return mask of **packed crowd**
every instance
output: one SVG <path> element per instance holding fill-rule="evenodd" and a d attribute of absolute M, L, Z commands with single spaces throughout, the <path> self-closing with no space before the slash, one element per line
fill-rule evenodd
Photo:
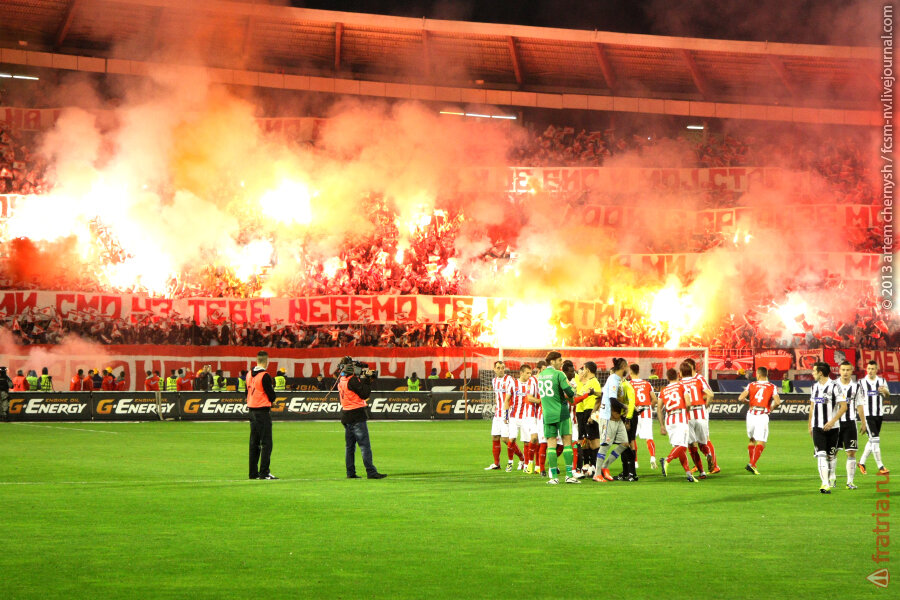
<path fill-rule="evenodd" d="M 35 145 L 34 141 L 29 133 L 14 130 L 5 123 L 0 121 L 0 194 L 40 194 L 48 189 L 48 185 L 43 175 L 46 167 L 46 162 L 35 150 Z"/>
<path fill-rule="evenodd" d="M 862 156 L 863 143 L 848 137 L 802 144 L 793 139 L 740 139 L 726 134 L 689 137 L 620 136 L 614 131 L 590 132 L 553 127 L 532 135 L 511 153 L 512 163 L 532 165 L 597 165 L 610 158 L 628 153 L 640 155 L 647 164 L 708 167 L 774 164 L 817 172 L 839 188 L 849 204 L 871 202 L 868 167 Z M 458 269 L 457 239 L 466 221 L 465 213 L 440 210 L 410 235 L 402 234 L 387 200 L 376 194 L 367 199 L 366 211 L 375 226 L 372 234 L 356 239 L 327 261 L 302 256 L 292 280 L 280 282 L 282 293 L 298 296 L 345 294 L 404 294 L 449 295 L 467 293 L 467 282 Z M 42 313 L 4 320 L 22 344 L 54 344 L 69 333 L 104 344 L 152 344 L 239 345 L 304 348 L 334 346 L 478 346 L 488 325 L 476 322 L 430 325 L 425 324 L 308 326 L 264 325 L 249 327 L 234 324 L 198 325 L 187 319 L 130 322 L 78 317 L 64 318 Z M 751 320 L 725 322 L 716 331 L 691 341 L 705 346 L 726 348 L 795 346 L 808 347 L 852 345 L 869 348 L 900 347 L 900 318 L 875 311 L 869 298 L 852 324 L 827 323 L 790 341 L 774 336 Z M 662 346 L 668 339 L 668 332 L 646 318 L 623 309 L 619 318 L 593 331 L 576 331 L 568 324 L 558 323 L 565 344 L 582 346 Z M 48 187 L 41 177 L 45 164 L 32 149 L 34 140 L 0 126 L 0 193 L 40 193 Z M 241 280 L 233 270 L 211 262 L 170 281 L 167 297 L 255 297 L 266 287 L 265 275 Z M 729 245 L 732 235 L 711 229 L 688 236 L 648 236 L 645 247 L 631 249 L 637 253 L 702 252 Z M 0 271 L 0 289 L 59 289 L 88 292 L 106 291 L 90 273 L 63 273 L 64 279 L 48 287 L 48 282 L 14 277 L 8 268 Z M 487 231 L 491 246 L 473 259 L 491 270 L 504 269 L 515 257 L 514 240 Z M 877 230 L 854 233 L 850 247 L 857 251 L 878 251 L 882 238 Z M 724 207 L 740 199 L 735 193 L 712 191 L 706 201 Z M 112 238 L 105 243 L 111 261 L 120 260 Z M 99 222 L 95 232 L 100 241 L 109 237 Z M 672 149 L 691 148 L 687 156 Z"/>
<path fill-rule="evenodd" d="M 512 163 L 523 166 L 600 166 L 617 157 L 634 157 L 642 167 L 703 167 L 776 166 L 788 169 L 817 173 L 835 187 L 841 201 L 848 204 L 871 204 L 877 201 L 877 190 L 872 184 L 871 163 L 866 160 L 867 138 L 858 135 L 826 136 L 800 135 L 793 133 L 737 136 L 728 134 L 704 134 L 651 135 L 639 134 L 623 135 L 614 130 L 590 131 L 550 125 L 542 131 L 531 129 L 523 142 L 511 152 Z M 710 198 L 710 202 L 728 202 L 729 196 L 718 194 Z"/>

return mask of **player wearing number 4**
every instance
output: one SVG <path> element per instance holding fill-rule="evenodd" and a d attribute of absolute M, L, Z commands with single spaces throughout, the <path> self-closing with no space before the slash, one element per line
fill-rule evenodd
<path fill-rule="evenodd" d="M 756 369 L 757 381 L 751 383 L 739 396 L 739 401 L 745 401 L 749 399 L 749 407 L 747 415 L 747 431 L 750 441 L 748 447 L 749 461 L 745 469 L 755 475 L 760 474 L 757 468 L 757 463 L 766 445 L 768 435 L 770 411 L 782 403 L 780 397 L 775 386 L 768 381 L 768 370 L 764 366 Z"/>

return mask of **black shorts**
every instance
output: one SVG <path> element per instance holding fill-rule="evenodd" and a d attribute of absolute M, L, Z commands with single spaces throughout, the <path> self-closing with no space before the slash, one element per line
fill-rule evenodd
<path fill-rule="evenodd" d="M 584 434 L 584 439 L 593 440 L 599 440 L 600 436 L 599 422 L 588 420 L 585 425 Z M 590 411 L 586 414 L 590 415 Z"/>
<path fill-rule="evenodd" d="M 824 452 L 830 456 L 834 456 L 837 451 L 840 438 L 840 429 L 835 427 L 827 431 L 821 428 L 813 428 L 812 437 L 816 452 Z"/>
<path fill-rule="evenodd" d="M 883 420 L 883 417 L 879 416 L 871 416 L 866 418 L 867 427 L 869 439 L 880 436 L 880 432 Z"/>
<path fill-rule="evenodd" d="M 858 440 L 857 421 L 850 421 L 848 422 L 840 422 L 840 432 L 839 447 L 847 451 L 854 451 L 858 449 Z"/>

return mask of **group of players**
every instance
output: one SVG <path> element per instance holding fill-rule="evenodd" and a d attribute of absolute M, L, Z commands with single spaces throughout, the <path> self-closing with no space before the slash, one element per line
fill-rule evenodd
<path fill-rule="evenodd" d="M 655 407 L 661 434 L 668 435 L 673 450 L 658 463 L 662 475 L 668 476 L 670 463 L 677 460 L 683 468 L 686 481 L 694 483 L 720 471 L 710 437 L 707 403 L 713 399 L 713 391 L 690 357 L 666 372 L 667 384 L 657 395 L 649 381 L 640 378 L 640 366 L 615 357 L 604 386 L 597 381 L 597 364 L 588 360 L 576 372 L 575 365 L 553 350 L 533 367 L 522 363 L 516 377 L 507 373 L 504 361 L 495 361 L 492 383 L 494 402 L 492 425 L 493 461 L 485 470 L 499 470 L 502 445 L 507 446 L 506 472 L 513 471 L 514 456 L 519 458 L 517 470 L 549 477 L 548 484 L 560 484 L 559 456 L 563 459 L 566 483 L 578 484 L 584 476 L 601 483 L 614 480 L 637 481 L 637 437 L 646 441 L 652 470 L 657 468 L 652 414 Z M 852 365 L 845 361 L 840 368 L 840 379 L 831 381 L 828 363 L 817 363 L 812 371 L 816 380 L 811 396 L 809 431 L 814 443 L 822 482 L 821 493 L 829 493 L 835 483 L 836 452 L 841 446 L 847 453 L 847 489 L 857 489 L 852 480 L 857 468 L 865 475 L 865 459 L 873 453 L 881 473 L 888 473 L 881 460 L 879 433 L 883 416 L 883 401 L 889 397 L 885 380 L 878 376 L 874 360 L 867 365 L 867 376 L 858 382 L 851 381 Z M 748 402 L 747 433 L 749 438 L 747 471 L 759 476 L 757 464 L 767 444 L 769 413 L 781 403 L 777 388 L 769 381 L 766 367 L 759 367 L 756 378 L 741 394 L 738 400 Z M 860 462 L 856 463 L 857 423 L 870 437 Z M 622 473 L 612 477 L 609 467 L 621 457 Z"/>

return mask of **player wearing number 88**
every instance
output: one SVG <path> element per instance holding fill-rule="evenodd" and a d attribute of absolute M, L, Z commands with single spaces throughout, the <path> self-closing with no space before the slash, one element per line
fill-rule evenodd
<path fill-rule="evenodd" d="M 775 386 L 768 381 L 768 369 L 760 366 L 756 371 L 757 381 L 752 382 L 739 396 L 739 401 L 750 401 L 747 416 L 747 433 L 750 441 L 748 445 L 749 461 L 745 469 L 758 476 L 757 463 L 766 445 L 768 436 L 770 412 L 782 402 Z"/>
<path fill-rule="evenodd" d="M 568 400 L 574 397 L 575 393 L 569 384 L 566 376 L 561 370 L 563 360 L 559 352 L 553 351 L 547 354 L 546 361 L 549 365 L 538 375 L 538 392 L 540 396 L 544 423 L 544 434 L 550 447 L 555 447 L 558 438 L 562 437 L 564 462 L 566 469 L 566 483 L 581 483 L 573 475 L 572 467 L 571 428 Z M 557 477 L 559 471 L 556 454 L 552 451 L 547 455 L 550 468 L 550 479 L 547 484 L 559 484 Z"/>

